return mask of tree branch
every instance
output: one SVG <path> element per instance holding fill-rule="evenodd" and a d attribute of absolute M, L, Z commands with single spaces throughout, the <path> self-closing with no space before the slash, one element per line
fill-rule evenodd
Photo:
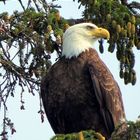
<path fill-rule="evenodd" d="M 137 10 L 139 10 L 140 8 L 140 3 L 135 1 L 133 1 L 130 3 L 129 4 L 127 0 L 121 0 L 121 3 L 129 8 L 132 13 L 136 16 L 140 17 L 140 12 L 139 14 Z"/>

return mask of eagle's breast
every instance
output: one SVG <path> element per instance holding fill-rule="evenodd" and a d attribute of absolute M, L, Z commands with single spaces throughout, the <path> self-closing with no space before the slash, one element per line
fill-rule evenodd
<path fill-rule="evenodd" d="M 92 84 L 91 79 L 88 68 L 87 63 L 87 58 L 83 54 L 78 57 L 79 58 L 74 58 L 68 59 L 62 58 L 53 66 L 51 71 L 49 75 L 51 75 L 50 79 L 49 80 L 49 85 L 48 89 L 54 90 L 49 92 L 48 93 L 48 97 L 49 99 L 49 95 L 52 100 L 52 96 L 54 96 L 54 102 L 60 104 L 69 104 L 69 106 L 75 106 L 78 104 L 86 104 L 89 99 L 89 102 L 91 98 L 94 99 L 94 90 Z M 53 79 L 51 79 L 51 78 L 53 74 Z M 94 102 L 90 103 L 93 104 L 94 104 Z M 51 93 L 52 94 L 54 95 L 51 96 Z M 65 106 L 64 107 L 65 109 Z"/>
<path fill-rule="evenodd" d="M 93 87 L 88 67 L 88 63 L 87 62 L 88 60 L 87 55 L 88 51 L 87 51 L 79 56 L 80 57 L 68 59 L 62 58 L 51 68 L 51 70 L 48 75 L 47 79 L 49 82 L 48 86 L 47 84 L 48 93 L 47 91 L 46 105 L 45 105 L 48 118 L 51 123 L 53 119 L 52 128 L 55 121 L 55 124 L 56 122 L 54 131 L 57 133 L 68 133 L 73 132 L 74 129 L 76 133 L 77 132 L 81 130 L 91 129 L 95 129 L 102 128 L 104 132 L 103 120 L 99 114 L 100 108 L 99 110 L 99 105 L 96 98 Z M 62 127 L 62 124 L 64 124 L 64 127 Z M 57 130 L 56 128 L 57 125 Z"/>

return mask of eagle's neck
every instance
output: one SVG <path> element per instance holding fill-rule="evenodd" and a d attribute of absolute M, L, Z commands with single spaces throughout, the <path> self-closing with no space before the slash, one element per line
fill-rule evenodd
<path fill-rule="evenodd" d="M 93 46 L 93 41 L 89 40 L 86 38 L 83 37 L 85 36 L 79 36 L 77 37 L 76 35 L 72 35 L 74 36 L 64 38 L 64 41 L 62 47 L 63 48 L 62 51 L 62 56 L 66 56 L 65 57 L 70 59 L 70 58 L 74 57 L 78 57 L 82 52 L 84 52 Z"/>

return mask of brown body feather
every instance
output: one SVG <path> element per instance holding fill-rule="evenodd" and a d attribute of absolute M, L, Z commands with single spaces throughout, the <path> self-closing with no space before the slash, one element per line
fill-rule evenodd
<path fill-rule="evenodd" d="M 50 71 L 46 75 L 42 80 L 41 87 L 41 95 L 46 114 L 51 125 L 55 133 L 66 133 L 77 132 L 82 130 L 93 129 L 103 134 L 106 138 L 110 137 L 116 125 L 119 124 L 121 119 L 125 119 L 124 111 L 120 89 L 119 88 L 111 73 L 99 57 L 97 53 L 94 49 L 90 49 L 82 53 L 76 58 L 66 59 L 63 57 L 51 67 Z"/>

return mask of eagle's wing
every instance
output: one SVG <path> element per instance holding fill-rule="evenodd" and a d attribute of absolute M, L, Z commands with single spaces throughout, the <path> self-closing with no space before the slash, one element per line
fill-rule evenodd
<path fill-rule="evenodd" d="M 52 109 L 51 111 L 50 104 L 53 104 L 52 102 L 54 101 L 49 99 L 48 99 L 49 81 L 50 79 L 49 74 L 45 74 L 47 75 L 43 77 L 41 81 L 41 91 L 40 95 L 41 93 L 41 98 L 42 100 L 45 112 L 45 113 L 47 116 L 47 118 L 49 122 L 50 123 L 52 128 L 54 131 L 55 133 L 57 130 L 57 125 L 58 127 L 57 122 L 57 120 L 52 117 L 53 111 Z"/>
<path fill-rule="evenodd" d="M 45 112 L 45 113 L 47 116 L 47 118 L 54 132 L 57 133 L 60 131 L 61 131 L 60 124 L 59 126 L 60 121 L 59 123 L 59 118 L 55 117 L 57 116 L 55 115 L 58 107 L 57 108 L 57 104 L 56 102 L 57 98 L 54 94 L 50 94 L 54 91 L 51 90 L 58 90 L 54 88 L 56 87 L 52 86 L 55 84 L 51 84 L 49 83 L 53 81 L 57 81 L 58 80 L 54 80 L 53 77 L 55 73 L 55 70 L 53 65 L 51 68 L 42 79 L 41 82 L 41 93 L 40 91 L 42 101 L 43 103 L 44 108 Z M 59 64 L 56 65 L 59 66 Z M 61 127 L 63 127 L 62 125 Z"/>
<path fill-rule="evenodd" d="M 98 102 L 100 106 L 100 112 L 103 118 L 105 126 L 108 131 L 108 132 L 112 133 L 115 127 L 116 126 L 123 120 L 125 120 L 125 117 L 123 105 L 121 94 L 121 92 L 118 86 L 111 73 L 103 62 L 99 57 L 97 53 L 95 51 L 90 58 L 90 59 L 88 62 L 88 66 L 92 82 L 94 89 L 95 94 Z"/>
<path fill-rule="evenodd" d="M 41 81 L 41 93 L 40 91 L 41 97 L 45 111 L 46 113 L 47 109 L 46 106 L 47 108 L 47 99 L 46 101 L 47 97 L 47 95 L 48 89 L 47 91 L 48 83 L 48 76 L 44 76 Z"/>

